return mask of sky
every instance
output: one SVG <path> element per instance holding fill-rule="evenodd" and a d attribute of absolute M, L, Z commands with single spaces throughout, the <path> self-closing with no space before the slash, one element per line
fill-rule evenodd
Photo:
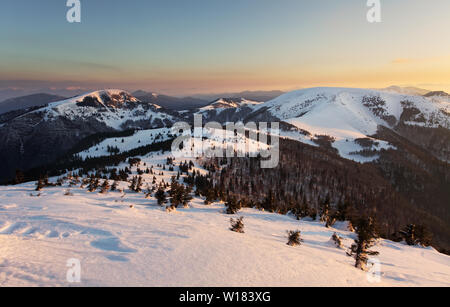
<path fill-rule="evenodd" d="M 81 0 L 81 23 L 69 23 L 66 19 L 66 0 L 2 0 L 0 4 L 0 89 L 63 88 L 122 88 L 130 90 L 141 89 L 174 95 L 249 90 L 289 90 L 318 86 L 364 87 L 379 88 L 392 85 L 413 86 L 434 90 L 450 90 L 450 0 L 380 0 L 382 23 L 369 23 L 365 17 L 369 9 L 365 0 L 130 0 Z"/>

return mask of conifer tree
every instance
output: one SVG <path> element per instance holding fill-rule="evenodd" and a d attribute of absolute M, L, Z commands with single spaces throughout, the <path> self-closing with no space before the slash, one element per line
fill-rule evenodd
<path fill-rule="evenodd" d="M 230 220 L 231 226 L 230 230 L 234 232 L 240 233 L 244 233 L 244 223 L 243 221 L 244 217 L 241 217 L 237 219 L 236 220 L 232 218 Z"/>
<path fill-rule="evenodd" d="M 401 232 L 400 230 L 400 234 L 405 241 L 408 245 L 415 245 L 430 246 L 432 242 L 432 236 L 430 232 L 422 225 L 408 224 Z"/>
<path fill-rule="evenodd" d="M 377 234 L 376 225 L 372 218 L 367 218 L 363 217 L 358 220 L 356 227 L 356 232 L 359 238 L 355 239 L 355 243 L 351 246 L 350 250 L 347 254 L 355 258 L 355 267 L 363 270 L 367 270 L 366 266 L 370 256 L 374 256 L 379 254 L 378 252 L 370 250 L 378 236 Z"/>
<path fill-rule="evenodd" d="M 288 240 L 287 245 L 292 246 L 302 245 L 303 239 L 301 237 L 301 232 L 298 230 L 294 231 L 287 231 L 288 236 Z"/>
<path fill-rule="evenodd" d="M 191 194 L 192 193 L 192 189 L 191 187 L 187 187 L 182 189 L 182 203 L 184 207 L 186 207 L 188 206 L 190 202 L 193 198 Z"/>
<path fill-rule="evenodd" d="M 336 246 L 338 248 L 342 248 L 343 246 L 342 238 L 336 233 L 334 233 L 331 238 L 333 242 Z"/>
<path fill-rule="evenodd" d="M 101 188 L 101 192 L 99 193 L 106 194 L 110 188 L 110 185 L 108 180 L 105 180 L 102 185 Z"/>
<path fill-rule="evenodd" d="M 118 186 L 118 183 L 115 179 L 113 183 L 111 186 L 110 192 L 111 191 L 116 191 Z"/>
<path fill-rule="evenodd" d="M 234 197 L 229 197 L 226 203 L 225 204 L 226 210 L 226 214 L 235 214 L 241 209 L 240 204 Z"/>
<path fill-rule="evenodd" d="M 161 186 L 160 185 L 156 193 L 155 194 L 155 198 L 157 199 L 158 205 L 162 206 L 167 203 L 167 199 L 166 194 L 163 187 Z"/>
<path fill-rule="evenodd" d="M 36 189 L 34 190 L 38 191 L 41 191 L 45 186 L 43 178 L 42 177 L 40 178 L 39 179 L 36 184 Z"/>

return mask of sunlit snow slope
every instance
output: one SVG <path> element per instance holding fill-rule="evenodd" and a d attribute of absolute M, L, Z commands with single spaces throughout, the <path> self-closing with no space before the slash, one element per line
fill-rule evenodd
<path fill-rule="evenodd" d="M 391 286 L 450 286 L 450 257 L 440 254 L 433 250 L 380 240 L 374 249 L 380 251 L 381 282 L 373 284 L 368 281 L 366 273 L 353 267 L 354 260 L 347 256 L 344 249 L 339 249 L 330 243 L 330 238 L 335 231 L 344 238 L 345 247 L 349 247 L 356 235 L 346 230 L 344 223 L 332 228 L 325 228 L 323 224 L 306 220 L 298 221 L 292 217 L 246 209 L 233 216 L 224 214 L 224 205 L 217 203 L 205 207 L 202 199 L 194 198 L 190 207 L 169 213 L 157 205 L 154 198 L 146 199 L 143 193 L 133 193 L 127 190 L 128 183 L 122 182 L 119 187 L 125 192 L 91 193 L 77 187 L 69 188 L 67 181 L 63 187 L 45 188 L 38 197 L 33 183 L 4 187 L 0 187 L 0 286 L 77 286 L 66 281 L 67 260 L 73 258 L 79 259 L 81 263 L 81 286 L 127 285 L 148 286 Z M 154 166 L 158 184 L 161 180 L 170 181 L 171 176 L 177 174 L 178 168 L 171 172 L 157 166 L 165 163 L 167 155 L 153 154 L 141 160 L 149 167 Z M 286 230 L 301 230 L 304 241 L 303 245 L 296 247 L 287 246 Z M 245 233 L 240 234 L 229 231 L 229 218 L 244 215 Z M 143 174 L 146 183 L 151 183 L 153 175 Z M 197 165 L 196 170 L 207 173 Z M 71 196 L 63 195 L 70 189 Z"/>

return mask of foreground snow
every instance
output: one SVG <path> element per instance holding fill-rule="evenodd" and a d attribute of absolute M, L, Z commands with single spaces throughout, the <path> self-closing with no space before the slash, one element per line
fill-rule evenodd
<path fill-rule="evenodd" d="M 223 213 L 223 205 L 217 204 L 206 206 L 196 197 L 189 208 L 169 213 L 157 205 L 155 199 L 145 199 L 143 194 L 112 192 L 107 194 L 89 193 L 84 189 L 71 188 L 72 196 L 64 196 L 65 188 L 45 188 L 37 198 L 33 182 L 17 186 L 0 187 L 0 286 L 71 286 L 66 280 L 67 260 L 75 257 L 81 261 L 81 285 L 88 286 L 336 286 L 450 286 L 450 258 L 433 250 L 380 240 L 376 248 L 380 253 L 382 282 L 373 284 L 368 281 L 366 273 L 354 268 L 352 258 L 346 256 L 344 250 L 335 247 L 328 241 L 335 231 L 342 236 L 347 247 L 351 245 L 354 234 L 345 230 L 344 225 L 337 225 L 335 229 L 328 229 L 318 222 L 298 221 L 290 217 L 248 209 L 243 210 L 238 214 L 245 217 L 245 234 L 238 234 L 228 230 L 230 216 Z M 286 231 L 300 229 L 305 242 L 301 247 L 287 247 Z M 153 155 L 143 160 L 148 165 L 162 164 L 166 157 Z M 164 171 L 164 176 L 158 176 L 158 182 L 163 179 L 167 181 L 174 173 Z"/>

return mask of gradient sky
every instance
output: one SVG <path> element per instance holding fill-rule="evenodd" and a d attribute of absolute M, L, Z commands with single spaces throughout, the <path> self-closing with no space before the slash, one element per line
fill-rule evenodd
<path fill-rule="evenodd" d="M 1 0 L 0 5 L 0 87 L 36 87 L 41 86 L 143 89 L 179 95 L 197 93 L 246 90 L 293 89 L 315 86 L 381 87 L 392 85 L 416 86 L 432 90 L 439 89 L 450 91 L 450 0 L 381 0 L 383 23 L 371 24 L 366 21 L 366 0 L 130 0 L 82 0 L 82 24 L 69 24 L 66 20 L 66 0 Z"/>

